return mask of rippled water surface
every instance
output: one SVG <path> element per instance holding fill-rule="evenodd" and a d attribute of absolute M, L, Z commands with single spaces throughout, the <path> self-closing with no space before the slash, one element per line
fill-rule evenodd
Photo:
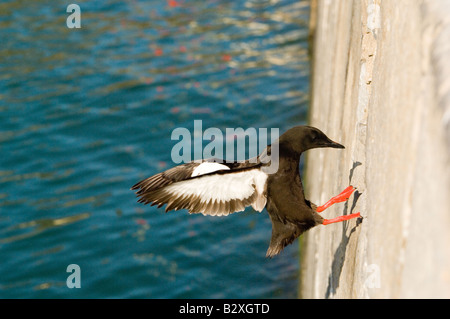
<path fill-rule="evenodd" d="M 0 297 L 15 298 L 293 298 L 297 296 L 298 272 L 298 241 L 286 248 L 280 257 L 265 259 L 272 227 L 266 211 L 255 213 L 251 209 L 225 217 L 206 217 L 181 211 L 164 214 L 164 210 L 138 204 L 130 186 L 141 179 L 173 166 L 171 151 L 176 142 L 171 140 L 171 132 L 177 127 L 187 127 L 193 134 L 194 120 L 203 120 L 203 128 L 279 128 L 281 133 L 290 127 L 304 122 L 308 100 L 307 1 L 187 1 L 77 1 L 81 8 L 81 29 L 69 29 L 66 25 L 66 4 L 53 1 L 6 1 L 0 3 L 0 252 Z M 78 264 L 81 270 L 81 289 L 69 289 L 66 285 L 68 264 Z"/>

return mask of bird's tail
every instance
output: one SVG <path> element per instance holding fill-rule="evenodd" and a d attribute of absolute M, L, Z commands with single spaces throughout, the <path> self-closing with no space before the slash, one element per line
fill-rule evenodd
<path fill-rule="evenodd" d="M 266 257 L 271 258 L 274 256 L 279 254 L 286 246 L 290 244 L 304 232 L 316 224 L 302 224 L 298 225 L 290 222 L 289 221 L 283 222 L 279 220 L 275 217 L 270 216 L 272 221 L 272 235 L 269 247 L 266 254 Z"/>

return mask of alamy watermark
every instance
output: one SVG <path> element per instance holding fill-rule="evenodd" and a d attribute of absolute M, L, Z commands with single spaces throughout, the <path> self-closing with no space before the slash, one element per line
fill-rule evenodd
<path fill-rule="evenodd" d="M 275 173 L 278 168 L 278 161 L 279 149 L 277 141 L 279 137 L 279 128 L 270 128 L 270 142 L 268 142 L 268 128 L 248 128 L 244 130 L 243 128 L 225 128 L 225 135 L 219 128 L 211 127 L 204 130 L 202 120 L 195 120 L 193 135 L 188 129 L 183 127 L 175 128 L 172 132 L 171 139 L 178 141 L 173 147 L 171 153 L 171 159 L 176 164 L 187 163 L 193 160 L 200 162 L 206 159 L 213 159 L 214 162 L 222 163 L 241 162 L 247 161 L 253 163 L 261 162 L 267 164 L 266 169 L 267 173 Z M 271 145 L 270 152 L 263 152 L 269 144 Z M 208 141 L 204 148 L 203 141 Z M 248 149 L 248 156 L 245 155 Z"/>
<path fill-rule="evenodd" d="M 365 267 L 365 271 L 367 275 L 366 280 L 365 278 L 364 284 L 368 289 L 380 288 L 381 284 L 381 279 L 380 266 L 377 264 L 370 264 Z"/>
<path fill-rule="evenodd" d="M 71 29 L 76 28 L 81 28 L 81 10 L 79 5 L 75 4 L 71 4 L 67 6 L 66 12 L 71 14 L 67 17 L 66 22 L 67 27 Z"/>
<path fill-rule="evenodd" d="M 73 288 L 81 288 L 81 270 L 79 265 L 75 264 L 71 264 L 67 266 L 66 271 L 66 272 L 71 273 L 67 278 L 66 283 L 67 287 L 72 289 Z"/>

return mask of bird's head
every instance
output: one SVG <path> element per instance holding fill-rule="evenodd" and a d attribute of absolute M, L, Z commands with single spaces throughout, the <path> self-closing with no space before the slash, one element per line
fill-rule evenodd
<path fill-rule="evenodd" d="M 310 149 L 330 147 L 331 148 L 338 148 L 342 149 L 346 147 L 329 139 L 323 132 L 318 129 L 314 127 L 308 126 L 297 126 L 290 129 L 283 134 L 279 139 L 280 145 L 286 145 L 295 152 L 299 154 Z"/>

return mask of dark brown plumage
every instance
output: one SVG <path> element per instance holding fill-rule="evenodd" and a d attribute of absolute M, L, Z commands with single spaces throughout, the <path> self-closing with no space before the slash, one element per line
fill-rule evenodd
<path fill-rule="evenodd" d="M 299 170 L 299 163 L 301 154 L 309 149 L 326 147 L 335 148 L 345 148 L 340 144 L 334 142 L 318 129 L 310 126 L 297 126 L 284 133 L 272 146 L 268 146 L 256 159 L 250 159 L 242 163 L 220 163 L 216 160 L 205 160 L 201 162 L 192 162 L 177 166 L 141 181 L 134 185 L 131 189 L 135 191 L 139 198 L 138 202 L 160 206 L 167 204 L 166 211 L 173 210 L 186 209 L 191 213 L 202 213 L 206 215 L 226 215 L 243 210 L 250 205 L 257 211 L 262 211 L 265 206 L 272 222 L 272 236 L 266 256 L 271 257 L 280 253 L 283 248 L 291 243 L 303 233 L 311 228 L 321 224 L 328 224 L 357 217 L 359 213 L 326 220 L 317 213 L 335 203 L 347 200 L 353 191 L 353 187 L 348 188 L 319 209 L 312 203 L 305 198 Z M 273 161 L 277 161 L 278 169 L 274 172 L 267 170 Z M 271 154 L 272 150 L 278 149 L 278 154 Z M 266 156 L 271 156 L 271 161 L 266 161 Z"/>

